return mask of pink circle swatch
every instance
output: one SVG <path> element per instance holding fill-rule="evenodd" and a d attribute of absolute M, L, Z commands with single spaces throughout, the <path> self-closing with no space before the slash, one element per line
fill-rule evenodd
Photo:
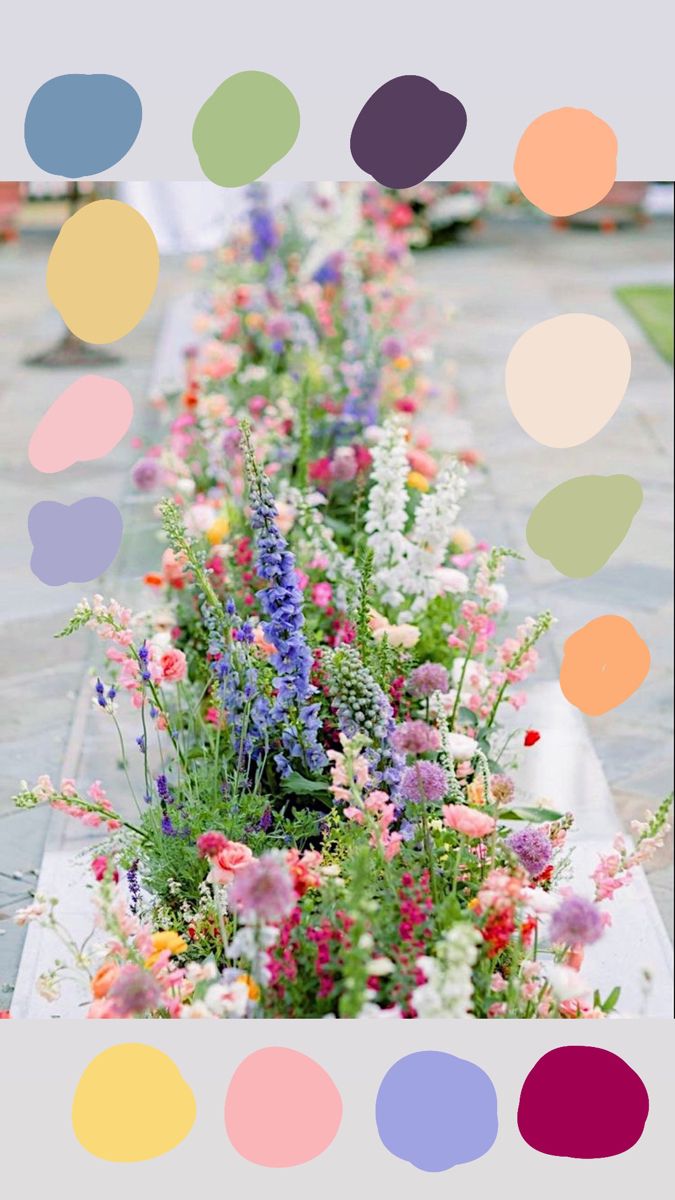
<path fill-rule="evenodd" d="M 311 1058 L 293 1049 L 274 1047 L 256 1051 L 243 1060 L 235 1072 L 228 1089 L 225 1105 L 225 1124 L 232 1146 L 244 1158 L 258 1165 L 275 1168 L 296 1166 L 315 1158 L 327 1149 L 337 1134 L 342 1116 L 342 1100 L 337 1088 L 325 1070 Z"/>
<path fill-rule="evenodd" d="M 44 473 L 60 472 L 77 462 L 89 461 L 103 457 L 115 447 L 128 430 L 133 416 L 133 402 L 128 390 L 115 380 L 95 375 L 87 375 L 81 377 L 64 390 L 50 406 L 33 432 L 29 446 L 29 459 L 34 468 Z"/>

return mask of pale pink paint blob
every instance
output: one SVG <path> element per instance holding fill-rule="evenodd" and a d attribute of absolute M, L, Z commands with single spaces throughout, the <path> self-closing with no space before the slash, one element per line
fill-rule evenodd
<path fill-rule="evenodd" d="M 296 1166 L 315 1158 L 328 1148 L 338 1131 L 342 1115 L 342 1100 L 337 1088 L 325 1070 L 311 1058 L 293 1049 L 274 1047 L 253 1052 L 239 1065 L 230 1083 L 225 1102 L 225 1125 L 232 1145 L 243 1158 L 258 1165 L 275 1168 Z"/>
<path fill-rule="evenodd" d="M 103 457 L 115 447 L 129 428 L 133 414 L 133 402 L 128 390 L 115 380 L 95 375 L 86 375 L 77 380 L 62 392 L 49 408 L 35 429 L 29 445 L 29 459 L 34 468 L 44 473 L 53 473 L 64 470 L 77 462 L 89 461 Z"/>

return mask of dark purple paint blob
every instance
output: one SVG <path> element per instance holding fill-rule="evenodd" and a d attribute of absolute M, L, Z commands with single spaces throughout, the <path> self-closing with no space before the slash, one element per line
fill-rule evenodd
<path fill-rule="evenodd" d="M 109 567 L 119 550 L 123 529 L 122 516 L 114 503 L 101 497 L 88 497 L 69 505 L 51 501 L 42 501 L 33 506 L 28 517 L 28 529 L 34 548 L 30 564 L 32 572 L 44 583 L 50 586 L 57 586 L 70 582 L 87 582 L 93 580 Z"/>
<path fill-rule="evenodd" d="M 428 177 L 452 154 L 464 136 L 467 124 L 467 115 L 463 105 L 455 96 L 441 90 L 426 78 L 414 74 L 394 78 L 377 89 L 362 108 L 353 127 L 350 143 L 351 154 L 357 165 L 383 186 L 397 188 L 413 187 Z"/>
<path fill-rule="evenodd" d="M 472 1161 L 485 1155 L 494 1143 L 498 1131 L 497 1098 L 492 1082 L 483 1070 L 470 1062 L 443 1052 L 423 1051 L 404 1056 L 390 1068 L 381 1083 L 376 1100 L 376 1123 L 381 1140 L 392 1154 L 427 1172 L 442 1172 L 458 1164 Z"/>
<path fill-rule="evenodd" d="M 603 1049 L 585 1046 L 568 1046 L 554 1049 L 540 1058 L 523 1083 L 518 1110 L 518 1126 L 522 1137 L 533 1149 L 551 1156 L 585 1159 L 607 1158 L 623 1153 L 636 1144 L 642 1134 L 649 1110 L 649 1096 L 641 1078 L 617 1055 Z"/>

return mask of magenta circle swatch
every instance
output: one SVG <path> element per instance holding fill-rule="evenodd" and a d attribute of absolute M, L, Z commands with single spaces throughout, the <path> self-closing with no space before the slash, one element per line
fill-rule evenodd
<path fill-rule="evenodd" d="M 391 79 L 374 92 L 362 108 L 353 127 L 350 142 L 351 155 L 358 166 L 383 186 L 395 188 L 411 187 L 421 182 L 445 162 L 462 140 L 467 126 L 467 115 L 463 105 L 454 95 L 443 91 L 426 78 L 415 75 L 405 75 Z"/>
<path fill-rule="evenodd" d="M 225 1122 L 228 1135 L 235 1150 L 244 1158 L 258 1165 L 275 1168 L 296 1166 L 317 1157 L 330 1145 L 338 1131 L 342 1116 L 342 1100 L 335 1085 L 325 1070 L 311 1058 L 293 1049 L 274 1047 L 253 1052 L 237 1067 L 228 1089 L 225 1105 Z"/>
<path fill-rule="evenodd" d="M 521 1137 L 534 1149 L 546 1155 L 579 1159 L 607 1158 L 626 1152 L 640 1140 L 649 1111 L 649 1096 L 642 1079 L 621 1057 L 607 1050 L 586 1046 L 557 1047 L 540 1058 L 528 1075 L 521 1090 L 517 1119 Z"/>
<path fill-rule="evenodd" d="M 34 575 L 49 586 L 58 586 L 71 582 L 88 582 L 98 577 L 111 565 L 119 550 L 123 531 L 122 517 L 116 505 L 103 497 L 86 497 L 68 506 L 54 501 L 40 501 L 33 506 L 28 517 L 28 530 L 34 547 L 30 567 Z"/>

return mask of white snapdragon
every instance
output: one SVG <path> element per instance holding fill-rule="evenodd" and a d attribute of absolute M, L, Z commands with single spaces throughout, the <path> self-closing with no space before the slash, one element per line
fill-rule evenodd
<path fill-rule="evenodd" d="M 466 922 L 459 922 L 446 931 L 441 941 L 435 946 L 435 957 L 423 956 L 416 961 L 426 978 L 426 982 L 413 991 L 412 1003 L 420 1018 L 466 1018 L 472 1016 L 470 1011 L 473 993 L 472 968 L 477 959 L 480 935 L 474 927 Z"/>

